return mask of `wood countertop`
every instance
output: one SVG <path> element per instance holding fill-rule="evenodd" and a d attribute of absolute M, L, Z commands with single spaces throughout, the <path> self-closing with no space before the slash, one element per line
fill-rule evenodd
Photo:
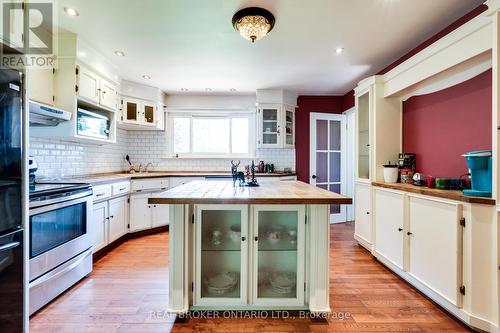
<path fill-rule="evenodd" d="M 122 172 L 97 174 L 85 176 L 79 176 L 54 180 L 48 179 L 45 181 L 56 182 L 54 183 L 61 182 L 89 183 L 93 185 L 98 185 L 112 183 L 122 181 L 171 177 L 195 177 L 218 176 L 225 176 L 229 177 L 231 176 L 230 172 L 224 171 L 201 171 L 155 171 L 136 173 L 128 173 Z M 281 177 L 296 176 L 296 173 L 290 173 L 277 172 L 273 173 L 256 173 L 256 178 L 267 177 Z M 43 182 L 44 178 L 40 181 Z"/>
<path fill-rule="evenodd" d="M 417 186 L 409 184 L 395 183 L 372 182 L 373 186 L 413 193 L 437 197 L 458 201 L 470 203 L 482 204 L 489 205 L 495 205 L 496 201 L 492 198 L 480 197 L 471 197 L 463 195 L 462 191 L 456 190 L 447 190 L 433 189 L 423 186 Z"/>
<path fill-rule="evenodd" d="M 169 190 L 160 195 L 149 198 L 148 203 L 151 204 L 351 204 L 353 199 L 298 181 L 271 181 L 262 183 L 259 187 L 233 187 L 232 181 L 193 181 Z"/>

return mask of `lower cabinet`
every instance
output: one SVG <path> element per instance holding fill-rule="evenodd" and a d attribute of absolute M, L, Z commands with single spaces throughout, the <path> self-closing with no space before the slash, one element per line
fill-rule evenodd
<path fill-rule="evenodd" d="M 457 307 L 461 307 L 460 287 L 462 283 L 462 229 L 460 222 L 462 215 L 462 204 L 414 196 L 408 195 L 408 213 L 409 231 L 407 232 L 409 244 L 409 261 L 408 270 L 409 274 Z"/>
<path fill-rule="evenodd" d="M 128 212 L 129 210 L 128 197 L 124 196 L 94 204 L 93 207 L 92 223 L 93 245 L 93 250 L 94 252 L 99 250 L 127 233 L 128 229 Z"/>
<path fill-rule="evenodd" d="M 193 278 L 194 306 L 209 306 L 222 307 L 226 305 L 279 306 L 304 306 L 305 244 L 305 206 L 273 206 L 261 205 L 253 206 L 249 219 L 248 205 L 196 205 L 195 210 L 195 256 L 194 260 L 195 266 Z"/>
<path fill-rule="evenodd" d="M 375 226 L 375 251 L 400 269 L 403 269 L 403 251 L 404 229 L 404 202 L 405 198 L 404 193 L 378 188 L 374 188 L 374 194 Z"/>
<path fill-rule="evenodd" d="M 372 229 L 371 206 L 371 185 L 366 183 L 357 182 L 355 186 L 355 203 L 356 201 L 355 210 L 355 238 L 359 241 L 361 245 L 371 250 L 370 248 L 372 243 Z"/>
<path fill-rule="evenodd" d="M 154 192 L 152 193 L 133 193 L 130 197 L 130 231 L 132 232 L 144 230 L 162 226 L 168 225 L 169 213 L 169 205 L 154 205 L 148 204 L 148 200 L 153 194 L 157 195 L 163 192 Z"/>

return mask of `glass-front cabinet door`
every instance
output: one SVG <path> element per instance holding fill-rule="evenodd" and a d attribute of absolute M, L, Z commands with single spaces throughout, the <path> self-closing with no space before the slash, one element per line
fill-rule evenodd
<path fill-rule="evenodd" d="M 253 207 L 253 289 L 253 304 L 271 306 L 275 305 L 290 306 L 302 306 L 304 302 L 304 269 L 305 215 L 304 206 L 286 205 L 261 205 Z"/>
<path fill-rule="evenodd" d="M 283 113 L 284 117 L 283 121 L 285 130 L 284 145 L 285 147 L 289 147 L 293 148 L 295 144 L 295 111 L 293 107 L 286 106 Z"/>
<path fill-rule="evenodd" d="M 279 147 L 281 144 L 281 123 L 280 119 L 281 113 L 281 106 L 277 105 L 263 105 L 259 107 L 259 136 L 258 145 L 263 148 Z"/>
<path fill-rule="evenodd" d="M 156 112 L 157 106 L 151 103 L 148 103 L 144 102 L 143 105 L 143 115 L 144 123 L 147 125 L 156 125 Z"/>
<path fill-rule="evenodd" d="M 196 249 L 195 262 L 196 267 L 195 272 L 194 290 L 195 306 L 203 306 L 244 305 L 247 301 L 248 249 L 247 245 L 248 215 L 248 209 L 246 205 L 197 205 L 195 215 L 195 245 Z"/>
<path fill-rule="evenodd" d="M 129 98 L 123 98 L 122 101 L 122 121 L 125 122 L 137 123 L 140 119 L 140 105 L 141 105 L 140 101 L 135 99 Z"/>
<path fill-rule="evenodd" d="M 357 178 L 370 179 L 370 151 L 371 153 L 370 144 L 370 92 L 367 92 L 362 95 L 357 97 L 357 124 L 358 128 L 357 141 L 358 162 Z"/>

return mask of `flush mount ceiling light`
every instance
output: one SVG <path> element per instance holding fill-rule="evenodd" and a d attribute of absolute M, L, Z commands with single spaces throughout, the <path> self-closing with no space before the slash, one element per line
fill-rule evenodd
<path fill-rule="evenodd" d="M 337 47 L 335 50 L 336 54 L 340 55 L 341 54 L 344 52 L 344 48 L 342 47 Z"/>
<path fill-rule="evenodd" d="M 251 7 L 242 9 L 235 13 L 232 19 L 233 27 L 240 33 L 241 37 L 254 42 L 266 36 L 273 28 L 275 23 L 275 19 L 272 13 L 262 8 L 256 7 Z"/>
<path fill-rule="evenodd" d="M 179 89 L 183 92 L 186 92 L 190 89 L 184 88 Z"/>
<path fill-rule="evenodd" d="M 151 76 L 147 75 L 142 75 L 142 78 L 147 80 L 151 79 Z"/>
<path fill-rule="evenodd" d="M 115 51 L 114 53 L 118 56 L 122 57 L 125 56 L 124 52 L 120 51 Z"/>
<path fill-rule="evenodd" d="M 69 7 L 65 7 L 64 10 L 68 15 L 73 16 L 79 16 L 79 15 L 78 11 L 74 9 Z"/>

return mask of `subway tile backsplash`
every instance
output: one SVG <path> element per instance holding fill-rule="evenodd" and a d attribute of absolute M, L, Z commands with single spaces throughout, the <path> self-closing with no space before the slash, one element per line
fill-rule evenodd
<path fill-rule="evenodd" d="M 53 139 L 30 137 L 30 155 L 34 157 L 38 164 L 39 169 L 37 173 L 37 177 L 59 178 L 110 172 L 118 172 L 128 169 L 128 164 L 125 160 L 125 155 L 129 155 L 134 166 L 140 164 L 144 166 L 149 162 L 153 163 L 153 170 L 160 170 L 164 171 L 175 170 L 198 171 L 196 170 L 230 171 L 230 159 L 183 159 L 167 158 L 167 149 L 168 145 L 166 132 L 140 131 L 126 131 L 118 128 L 116 144 L 96 145 L 66 141 L 59 139 Z M 286 166 L 295 170 L 295 149 L 257 149 L 255 162 L 263 160 L 267 163 L 274 163 L 276 170 L 281 172 Z M 241 165 L 251 164 L 251 160 L 242 160 Z"/>

